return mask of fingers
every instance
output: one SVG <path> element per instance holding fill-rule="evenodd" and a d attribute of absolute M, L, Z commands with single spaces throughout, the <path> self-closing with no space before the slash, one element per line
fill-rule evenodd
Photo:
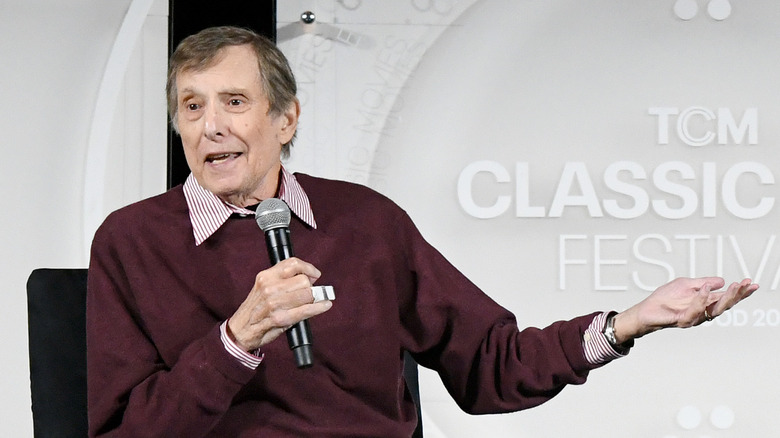
<path fill-rule="evenodd" d="M 678 327 L 685 328 L 699 325 L 720 315 L 742 300 L 748 297 L 758 289 L 758 285 L 752 283 L 751 279 L 745 279 L 738 283 L 733 283 L 724 291 L 719 291 L 725 284 L 725 280 L 720 277 L 702 277 L 698 278 L 677 278 L 661 286 L 637 305 L 628 310 L 635 309 L 634 338 L 667 327 Z"/>
<path fill-rule="evenodd" d="M 696 279 L 701 286 L 694 288 L 696 294 L 688 310 L 680 320 L 680 327 L 696 325 L 712 320 L 723 313 L 728 310 L 740 301 L 751 295 L 754 291 L 758 289 L 758 285 L 752 284 L 751 280 L 747 278 L 738 283 L 737 282 L 731 283 L 726 291 L 713 291 L 723 287 L 725 282 L 722 278 L 716 277 L 705 277 Z"/>
<path fill-rule="evenodd" d="M 709 285 L 709 290 L 717 290 L 722 288 L 725 284 L 725 280 L 721 277 L 702 277 L 694 279 L 699 285 L 695 288 L 700 289 L 706 284 Z"/>
<path fill-rule="evenodd" d="M 271 297 L 278 294 L 291 293 L 298 298 L 292 304 L 301 305 L 312 302 L 310 289 L 313 283 L 319 278 L 321 274 L 319 270 L 311 264 L 294 257 L 285 260 L 268 269 L 257 274 L 253 288 L 251 293 L 259 293 Z"/>
<path fill-rule="evenodd" d="M 320 314 L 330 309 L 332 305 L 331 301 L 314 302 L 312 291 L 312 283 L 320 277 L 320 271 L 311 264 L 296 258 L 289 258 L 257 274 L 254 284 L 247 297 L 229 320 L 229 327 L 234 335 L 236 343 L 249 351 L 259 347 L 275 339 L 287 328 L 300 321 Z"/>
<path fill-rule="evenodd" d="M 281 308 L 273 310 L 266 319 L 265 322 L 270 329 L 282 329 L 282 331 L 301 321 L 323 313 L 332 307 L 332 302 L 328 301 L 325 301 L 316 303 L 306 304 L 300 306 L 288 308 Z"/>
<path fill-rule="evenodd" d="M 705 319 L 711 320 L 725 312 L 744 299 L 748 297 L 759 288 L 759 285 L 752 283 L 752 280 L 746 278 L 741 281 L 730 284 L 726 292 L 713 293 L 705 309 Z"/>
<path fill-rule="evenodd" d="M 262 272 L 270 272 L 280 277 L 278 278 L 291 278 L 297 275 L 303 275 L 307 277 L 312 284 L 321 276 L 321 272 L 311 264 L 295 257 L 293 257 L 282 261 L 268 270 Z"/>
<path fill-rule="evenodd" d="M 234 340 L 239 347 L 247 351 L 252 351 L 274 340 L 290 327 L 298 322 L 325 312 L 332 307 L 332 301 L 323 301 L 315 303 L 290 307 L 284 303 L 275 308 L 273 304 L 252 307 L 248 312 L 242 312 L 241 306 L 229 320 L 228 323 L 234 336 Z"/>
<path fill-rule="evenodd" d="M 281 262 L 269 269 L 261 272 L 257 275 L 253 289 L 250 293 L 250 297 L 254 295 L 266 304 L 271 311 L 295 309 L 314 302 L 311 286 L 321 275 L 320 271 L 312 265 L 297 258 L 291 258 Z M 320 305 L 300 313 L 300 319 L 314 315 L 310 314 L 322 309 Z M 297 312 L 293 312 L 293 317 L 298 318 Z"/>
<path fill-rule="evenodd" d="M 321 302 L 307 304 L 292 308 L 280 313 L 280 315 L 284 320 L 277 324 L 277 326 L 287 328 L 300 321 L 316 316 L 325 312 L 332 307 L 332 301 L 323 301 Z"/>

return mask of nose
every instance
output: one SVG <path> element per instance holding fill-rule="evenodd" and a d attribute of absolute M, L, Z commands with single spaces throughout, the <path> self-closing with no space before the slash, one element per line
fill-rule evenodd
<path fill-rule="evenodd" d="M 227 130 L 226 119 L 219 109 L 212 106 L 210 110 L 206 112 L 205 119 L 204 135 L 211 141 L 217 141 L 227 134 Z"/>

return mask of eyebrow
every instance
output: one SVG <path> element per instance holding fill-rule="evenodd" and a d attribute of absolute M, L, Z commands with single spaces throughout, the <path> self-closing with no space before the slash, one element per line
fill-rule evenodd
<path fill-rule="evenodd" d="M 192 87 L 182 88 L 178 93 L 178 98 L 179 100 L 183 100 L 187 98 L 197 94 L 194 89 L 190 88 Z"/>
<path fill-rule="evenodd" d="M 217 94 L 221 96 L 240 95 L 244 96 L 248 96 L 248 90 L 244 88 L 230 88 L 219 91 Z M 194 95 L 201 94 L 191 87 L 187 87 L 180 90 L 179 94 L 179 98 L 182 99 L 190 97 Z"/>
<path fill-rule="evenodd" d="M 218 94 L 221 95 L 239 95 L 246 96 L 248 95 L 248 91 L 247 89 L 239 88 L 231 88 L 219 92 Z"/>

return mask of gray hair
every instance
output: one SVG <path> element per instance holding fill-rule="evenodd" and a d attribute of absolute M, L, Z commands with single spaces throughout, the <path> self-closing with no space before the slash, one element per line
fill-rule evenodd
<path fill-rule="evenodd" d="M 256 54 L 262 89 L 269 103 L 268 113 L 274 116 L 283 114 L 296 100 L 297 87 L 294 75 L 285 56 L 271 40 L 248 29 L 231 26 L 219 26 L 205 29 L 182 40 L 170 58 L 166 88 L 168 110 L 173 128 L 178 132 L 177 116 L 178 108 L 178 101 L 176 81 L 178 75 L 183 72 L 204 70 L 219 62 L 224 47 L 248 45 Z M 282 158 L 288 158 L 295 135 L 291 140 L 282 146 Z"/>

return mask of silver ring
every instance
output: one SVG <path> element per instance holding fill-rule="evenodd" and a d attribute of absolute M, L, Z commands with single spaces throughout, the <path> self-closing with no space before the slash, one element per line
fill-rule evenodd
<path fill-rule="evenodd" d="M 712 321 L 713 319 L 713 317 L 709 315 L 708 311 L 705 307 L 704 313 L 705 319 L 708 321 Z"/>
<path fill-rule="evenodd" d="M 335 300 L 335 294 L 333 286 L 312 286 L 311 289 L 313 299 L 313 303 L 329 300 L 330 301 Z"/>

